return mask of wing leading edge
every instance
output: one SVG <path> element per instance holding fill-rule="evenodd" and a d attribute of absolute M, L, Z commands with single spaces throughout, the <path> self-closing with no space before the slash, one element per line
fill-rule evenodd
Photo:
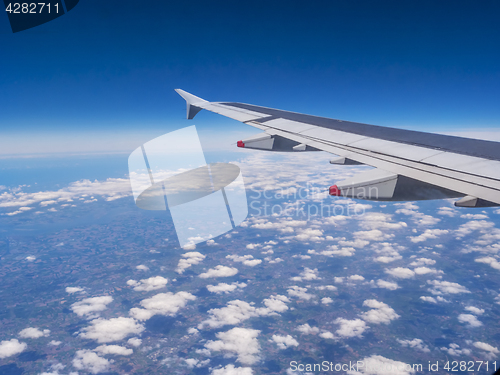
<path fill-rule="evenodd" d="M 365 164 L 377 168 L 336 184 L 330 188 L 330 195 L 377 200 L 413 200 L 451 198 L 460 198 L 454 205 L 466 207 L 500 206 L 500 143 L 496 142 L 371 125 L 314 116 L 240 103 L 224 102 L 209 102 L 177 88 L 178 92 L 187 102 L 187 118 L 191 119 L 203 109 L 231 118 L 263 130 L 262 134 L 238 142 L 239 147 L 273 151 L 301 152 L 306 151 L 324 151 L 340 156 L 331 162 L 335 164 Z"/>

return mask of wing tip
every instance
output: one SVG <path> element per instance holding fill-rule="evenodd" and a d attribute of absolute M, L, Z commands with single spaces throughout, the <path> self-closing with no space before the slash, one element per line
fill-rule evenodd
<path fill-rule="evenodd" d="M 187 92 L 181 89 L 174 89 L 182 98 L 186 100 L 187 112 L 187 119 L 193 119 L 199 111 L 200 112 L 203 108 L 201 107 L 196 105 L 196 104 L 207 103 L 207 101 L 194 95 Z"/>

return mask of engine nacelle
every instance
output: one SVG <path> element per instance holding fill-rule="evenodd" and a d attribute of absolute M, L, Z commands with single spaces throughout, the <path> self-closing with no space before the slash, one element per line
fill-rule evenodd
<path fill-rule="evenodd" d="M 333 196 L 340 196 L 359 199 L 385 201 L 400 201 L 421 200 L 454 198 L 463 197 L 463 194 L 434 185 L 389 172 L 377 169 L 373 169 L 359 174 L 349 179 L 339 182 L 329 188 L 329 194 Z"/>
<path fill-rule="evenodd" d="M 241 148 L 245 148 L 270 151 L 287 152 L 321 151 L 319 149 L 282 137 L 278 135 L 273 135 L 266 133 L 262 133 L 247 139 L 243 140 L 237 142 L 237 146 Z"/>

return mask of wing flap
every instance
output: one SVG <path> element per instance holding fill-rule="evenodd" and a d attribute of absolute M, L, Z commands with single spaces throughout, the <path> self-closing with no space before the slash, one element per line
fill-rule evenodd
<path fill-rule="evenodd" d="M 454 154 L 454 153 L 443 152 L 435 156 L 423 159 L 422 161 L 429 164 L 449 169 L 457 170 L 463 172 L 492 178 L 493 179 L 500 180 L 500 162 L 491 160 L 487 160 L 471 156 Z"/>
<path fill-rule="evenodd" d="M 311 138 L 322 139 L 326 139 L 330 140 L 335 143 L 346 145 L 362 140 L 367 139 L 368 137 L 356 134 L 349 133 L 336 130 L 314 127 L 301 133 L 302 135 L 307 136 Z"/>
<path fill-rule="evenodd" d="M 313 128 L 315 126 L 308 124 L 289 120 L 278 118 L 280 119 L 276 119 L 270 120 L 265 122 L 265 125 L 269 127 L 285 131 L 295 133 L 300 133 L 308 130 Z"/>
<path fill-rule="evenodd" d="M 375 152 L 403 158 L 416 161 L 420 161 L 423 159 L 440 154 L 443 151 L 432 149 L 424 148 L 412 145 L 402 144 L 395 142 L 370 138 L 365 138 L 348 144 L 350 146 Z"/>

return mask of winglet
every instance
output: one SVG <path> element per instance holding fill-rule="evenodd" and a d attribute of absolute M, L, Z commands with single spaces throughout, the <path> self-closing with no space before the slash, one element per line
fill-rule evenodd
<path fill-rule="evenodd" d="M 197 113 L 203 109 L 202 107 L 196 106 L 196 104 L 208 103 L 207 102 L 207 101 L 191 94 L 183 90 L 179 89 L 175 89 L 176 92 L 182 97 L 186 100 L 187 110 L 187 119 L 193 119 Z"/>

